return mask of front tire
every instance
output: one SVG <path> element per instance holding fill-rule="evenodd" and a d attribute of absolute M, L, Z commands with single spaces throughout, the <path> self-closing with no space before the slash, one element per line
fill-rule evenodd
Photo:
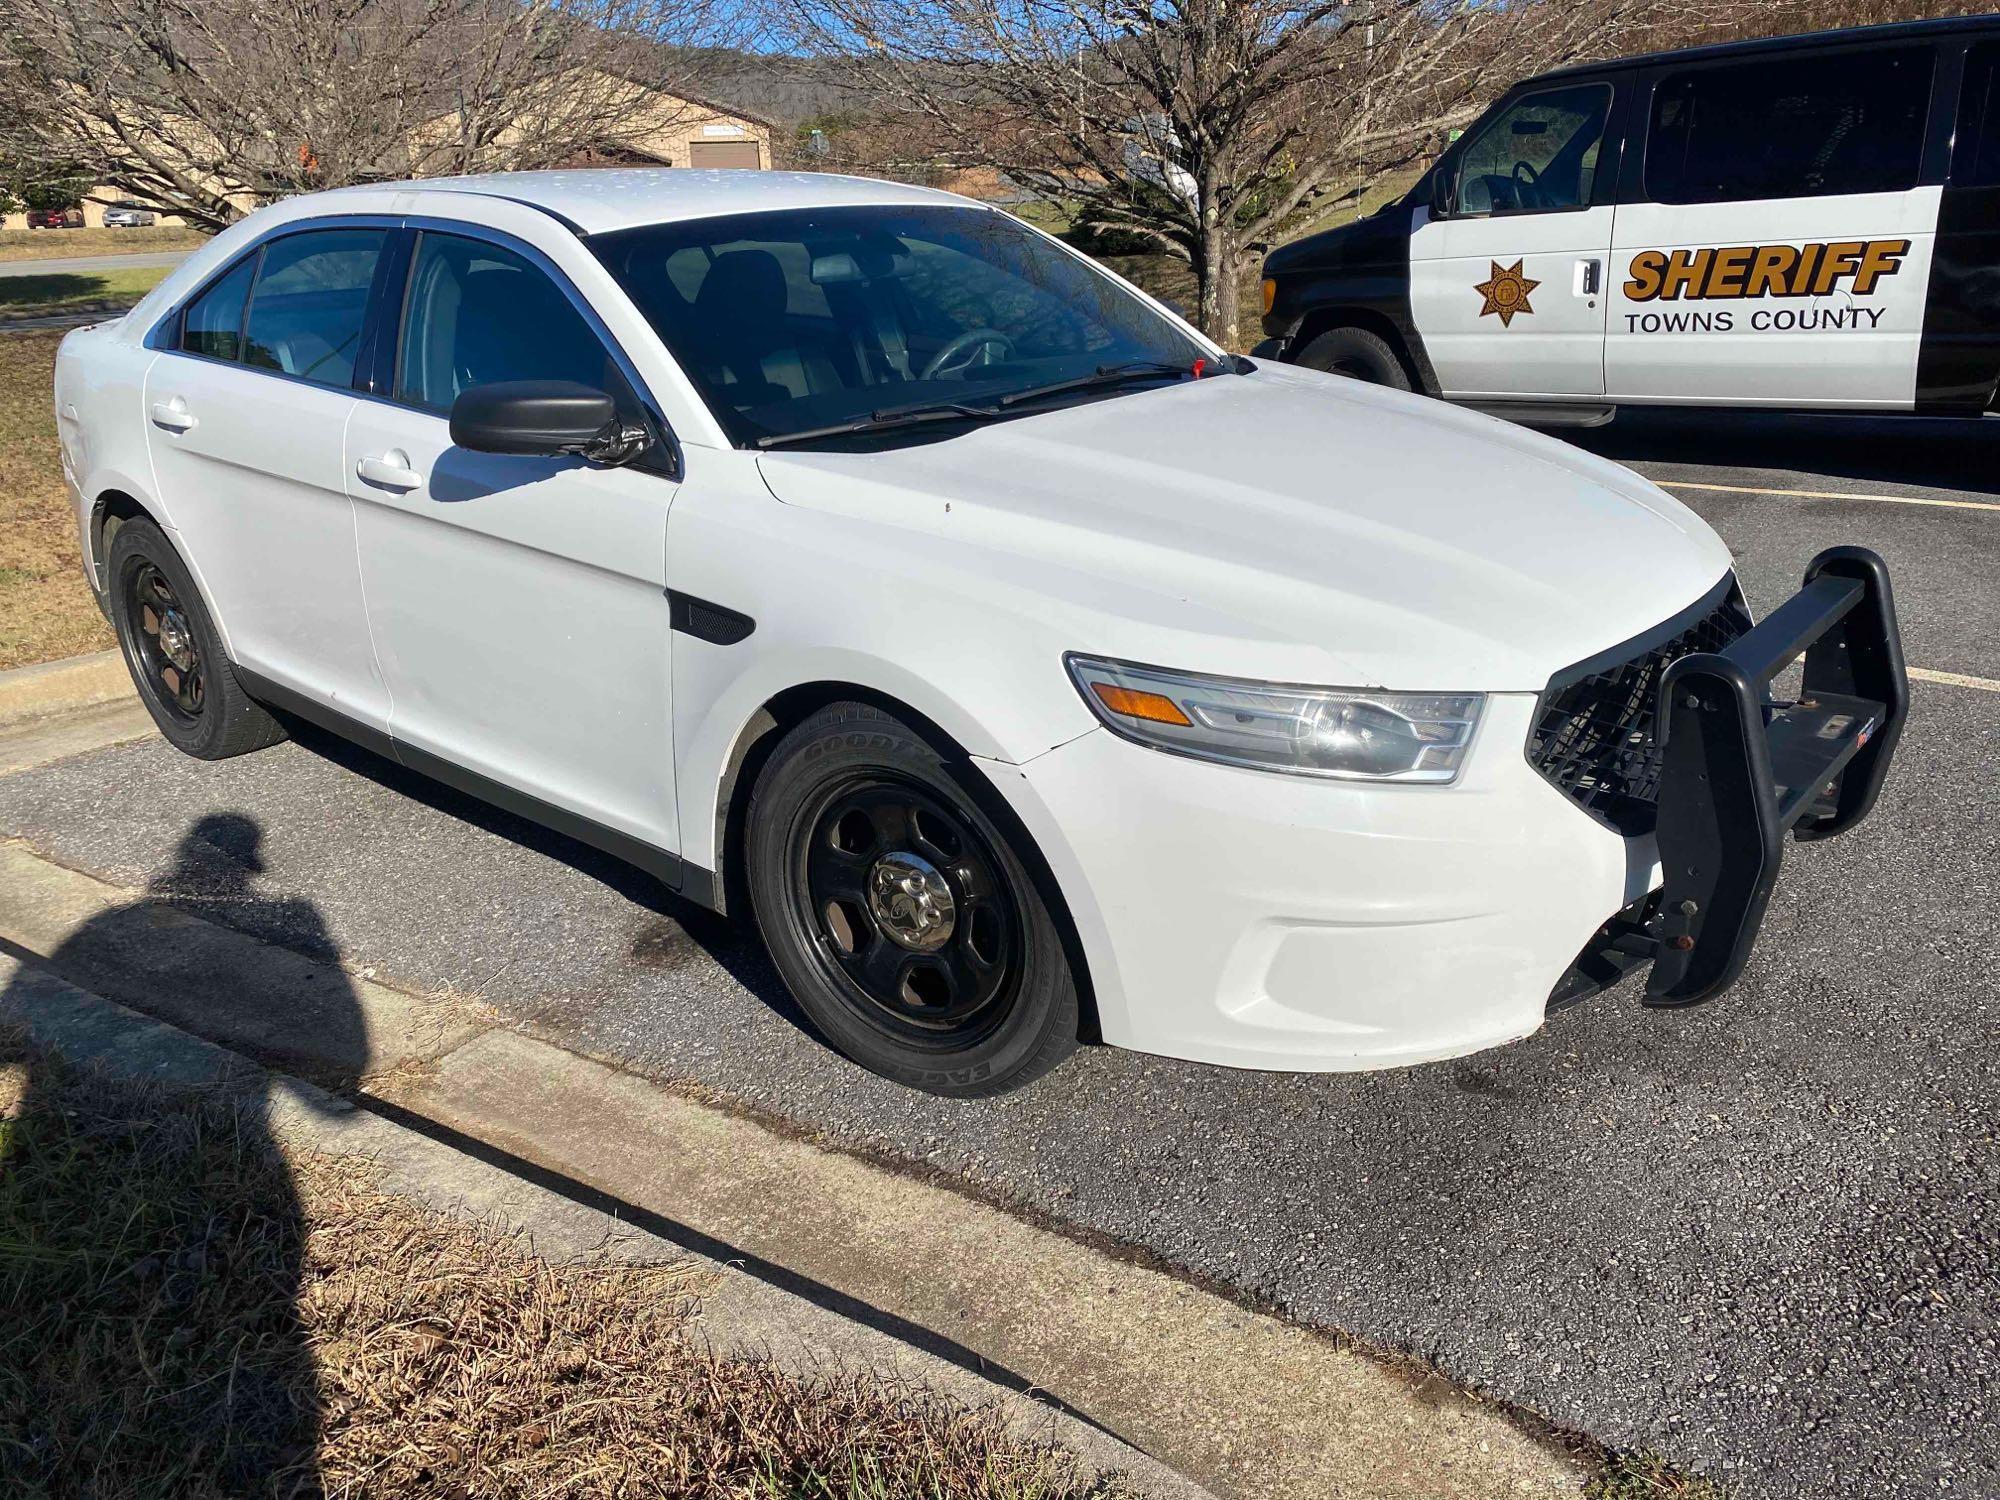
<path fill-rule="evenodd" d="M 1060 933 L 1018 850 L 966 790 L 970 775 L 905 723 L 870 705 L 833 704 L 794 728 L 776 747 L 757 781 L 746 817 L 746 872 L 753 909 L 771 956 L 794 996 L 834 1047 L 870 1070 L 930 1093 L 959 1097 L 989 1096 L 1024 1085 L 1060 1062 L 1076 1045 L 1079 1014 L 1078 992 Z"/>
<path fill-rule="evenodd" d="M 1300 365 L 1400 391 L 1411 391 L 1412 383 L 1407 370 L 1396 350 L 1388 341 L 1365 329 L 1350 326 L 1331 329 L 1310 341 L 1299 355 L 1297 361 Z"/>
<path fill-rule="evenodd" d="M 286 738 L 285 730 L 238 683 L 213 622 L 187 568 L 158 526 L 149 519 L 135 517 L 118 526 L 109 549 L 110 613 L 124 659 L 146 708 L 167 740 L 187 755 L 206 760 L 225 759 L 269 746 Z"/>

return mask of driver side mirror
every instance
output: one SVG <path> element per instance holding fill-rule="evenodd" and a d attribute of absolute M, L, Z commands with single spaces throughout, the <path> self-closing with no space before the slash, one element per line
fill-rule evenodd
<path fill-rule="evenodd" d="M 651 443 L 645 429 L 621 423 L 614 399 L 604 391 L 569 381 L 506 381 L 473 386 L 456 397 L 450 412 L 450 436 L 455 445 L 474 451 L 521 456 L 578 456 L 602 464 L 621 464 L 637 456 Z"/>

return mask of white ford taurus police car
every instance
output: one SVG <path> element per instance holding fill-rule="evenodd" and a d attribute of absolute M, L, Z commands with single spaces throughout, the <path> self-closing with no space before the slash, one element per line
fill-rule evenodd
<path fill-rule="evenodd" d="M 1547 74 L 1516 85 L 1437 162 L 1407 197 L 1365 220 L 1282 247 L 1266 260 L 1264 354 L 1545 423 L 1604 421 L 1619 404 L 1666 404 L 1979 415 L 1994 409 L 2000 381 L 2000 17 L 1866 28 L 1645 56 Z"/>
<path fill-rule="evenodd" d="M 1721 542 L 1683 506 L 1623 469 L 1483 417 L 1316 373 L 1233 358 L 1093 263 L 998 211 L 930 190 L 826 176 L 672 171 L 499 176 L 337 190 L 267 208 L 213 240 L 126 317 L 64 340 L 54 393 L 89 573 L 162 734 L 193 756 L 224 757 L 273 743 L 291 715 L 630 860 L 702 905 L 749 904 L 788 986 L 831 1042 L 872 1068 L 940 1093 L 989 1093 L 1034 1077 L 1085 1036 L 1180 1057 L 1280 1069 L 1358 1069 L 1456 1055 L 1532 1033 L 1548 1011 L 1651 959 L 1650 1000 L 1685 1004 L 1726 986 L 1746 959 L 1786 832 L 1824 837 L 1864 816 L 1886 771 L 1906 698 L 1886 575 L 1871 553 L 1823 554 L 1796 598 L 1752 629 Z M 1803 649 L 1805 696 L 1773 706 L 1768 680 Z"/>

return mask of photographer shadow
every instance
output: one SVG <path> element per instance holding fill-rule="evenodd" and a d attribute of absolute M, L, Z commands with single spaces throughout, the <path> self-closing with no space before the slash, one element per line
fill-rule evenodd
<path fill-rule="evenodd" d="M 313 1355 L 298 1304 L 309 1230 L 296 1181 L 273 1133 L 266 1085 L 187 1088 L 64 1061 L 0 1028 L 0 1076 L 14 1085 L 0 1136 L 0 1472 L 10 1473 L 9 1494 L 220 1493 L 317 1494 L 316 1455 L 322 1420 Z M 250 817 L 231 812 L 202 815 L 180 841 L 173 866 L 135 901 L 90 919 L 46 959 L 46 969 L 82 985 L 136 948 L 170 949 L 187 913 L 223 918 L 250 905 L 285 904 L 285 919 L 323 959 L 338 959 L 325 923 L 311 903 L 259 894 L 261 829 Z M 334 962 L 306 995 L 258 995 L 277 1035 L 292 1033 L 309 1052 L 315 1081 L 336 1091 L 353 1086 L 369 1065 L 369 1049 L 359 1000 Z M 30 987 L 47 981 L 39 969 L 22 967 L 0 1001 L 0 1014 L 34 1013 Z"/>

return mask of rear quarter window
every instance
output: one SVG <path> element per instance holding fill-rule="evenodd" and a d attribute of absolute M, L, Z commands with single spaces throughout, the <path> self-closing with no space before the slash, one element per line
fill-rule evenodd
<path fill-rule="evenodd" d="M 189 304 L 184 317 L 180 342 L 180 349 L 199 356 L 233 362 L 240 358 L 242 326 L 247 297 L 258 259 L 255 252 L 244 258 Z"/>

